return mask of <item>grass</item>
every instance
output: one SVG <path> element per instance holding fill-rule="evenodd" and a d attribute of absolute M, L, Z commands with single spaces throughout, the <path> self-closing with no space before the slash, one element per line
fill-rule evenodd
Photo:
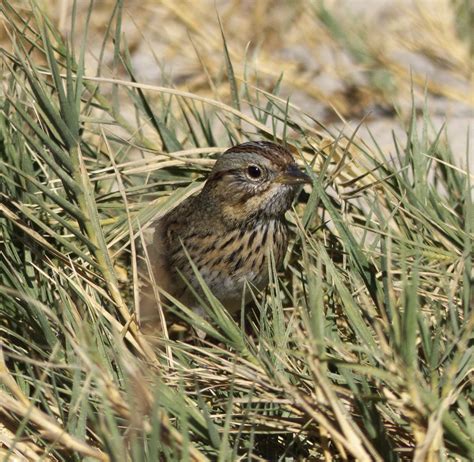
<path fill-rule="evenodd" d="M 104 35 L 102 50 L 113 49 L 112 68 L 123 76 L 110 75 L 101 54 L 97 76 L 87 68 L 88 30 L 65 40 L 54 24 L 34 3 L 26 15 L 3 3 L 2 7 L 11 47 L 2 53 L 3 99 L 0 115 L 0 456 L 3 460 L 138 460 L 376 460 L 471 460 L 474 456 L 472 406 L 472 333 L 474 329 L 472 278 L 472 242 L 473 238 L 472 173 L 458 166 L 443 130 L 434 131 L 427 103 L 417 118 L 418 79 L 413 76 L 413 111 L 406 119 L 406 138 L 393 138 L 395 156 L 388 156 L 374 139 L 372 149 L 356 133 L 333 132 L 287 100 L 278 74 L 271 85 L 260 86 L 259 76 L 248 66 L 244 76 L 239 74 L 224 26 L 220 43 L 221 79 L 202 56 L 199 74 L 209 76 L 207 92 L 181 88 L 166 80 L 161 87 L 138 82 L 127 43 L 121 33 L 123 10 L 119 1 Z M 265 294 L 255 294 L 254 306 L 239 319 L 231 319 L 209 292 L 203 302 L 211 321 L 206 322 L 180 304 L 169 308 L 188 323 L 197 325 L 208 334 L 205 341 L 181 342 L 164 335 L 151 338 L 140 331 L 136 321 L 142 245 L 151 221 L 197 190 L 217 155 L 228 146 L 244 140 L 264 138 L 292 144 L 302 166 L 313 173 L 313 187 L 305 187 L 289 217 L 293 236 L 282 271 L 272 271 L 272 283 Z M 345 35 L 333 11 L 320 6 L 311 12 L 361 64 L 368 75 L 371 96 L 384 104 L 406 88 L 401 73 L 363 44 Z M 456 97 L 456 92 L 428 84 L 425 91 Z M 381 70 L 393 80 L 387 88 L 379 78 Z M 290 70 L 289 82 L 305 87 Z M 451 65 L 465 71 L 453 52 Z M 345 116 L 347 108 L 342 98 L 338 110 Z M 307 21 L 307 8 L 295 9 Z M 309 96 L 319 96 L 308 86 Z"/>

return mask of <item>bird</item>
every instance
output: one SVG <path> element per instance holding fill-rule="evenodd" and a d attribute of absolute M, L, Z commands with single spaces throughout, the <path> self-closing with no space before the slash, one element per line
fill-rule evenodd
<path fill-rule="evenodd" d="M 249 300 L 243 300 L 244 288 L 247 284 L 262 291 L 269 282 L 269 257 L 272 252 L 276 268 L 281 266 L 287 247 L 289 229 L 284 215 L 290 208 L 300 186 L 306 183 L 312 184 L 311 177 L 299 169 L 289 148 L 267 141 L 250 141 L 229 148 L 218 158 L 199 194 L 190 197 L 153 223 L 153 238 L 147 249 L 155 283 L 165 292 L 196 312 L 205 315 L 195 294 L 202 295 L 202 286 L 196 274 L 196 268 L 211 291 L 232 316 Z M 157 307 L 151 284 L 147 284 L 142 294 L 141 321 L 143 325 L 157 320 Z"/>

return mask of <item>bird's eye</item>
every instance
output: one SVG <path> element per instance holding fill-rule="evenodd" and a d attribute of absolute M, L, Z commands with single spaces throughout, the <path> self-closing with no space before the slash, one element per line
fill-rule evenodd
<path fill-rule="evenodd" d="M 254 165 L 250 165 L 247 169 L 247 173 L 250 178 L 255 180 L 260 178 L 262 175 L 262 171 L 258 166 Z"/>

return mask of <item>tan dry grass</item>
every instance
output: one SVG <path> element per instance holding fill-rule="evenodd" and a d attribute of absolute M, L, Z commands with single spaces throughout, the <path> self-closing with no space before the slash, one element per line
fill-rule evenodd
<path fill-rule="evenodd" d="M 415 91 L 422 96 L 426 84 L 430 96 L 446 99 L 446 104 L 460 102 L 469 107 L 474 104 L 473 95 L 468 92 L 472 69 L 469 42 L 460 39 L 456 28 L 457 16 L 450 0 L 408 0 L 356 2 L 337 0 L 324 2 L 324 13 L 320 8 L 321 2 L 296 1 L 292 2 L 261 0 L 255 2 L 205 0 L 197 2 L 187 0 L 137 1 L 125 1 L 123 29 L 139 81 L 160 85 L 169 75 L 178 89 L 230 101 L 229 87 L 222 77 L 225 71 L 222 55 L 223 46 L 217 15 L 221 19 L 237 78 L 243 79 L 246 58 L 250 81 L 255 82 L 257 70 L 260 88 L 271 88 L 280 75 L 284 74 L 282 93 L 285 98 L 291 94 L 294 102 L 304 102 L 304 109 L 320 116 L 322 122 L 333 118 L 333 108 L 345 118 L 358 117 L 377 107 L 390 111 L 393 103 L 406 109 L 410 106 L 409 94 L 412 80 L 415 84 Z M 91 21 L 91 35 L 87 68 L 91 71 L 96 68 L 103 34 L 109 25 L 109 18 L 115 2 L 111 0 L 104 0 L 96 4 Z M 71 34 L 70 16 L 73 1 L 45 0 L 42 5 L 64 34 Z M 109 68 L 110 76 L 121 78 L 120 69 L 114 69 L 113 52 L 109 45 L 105 52 L 105 63 Z M 79 0 L 79 18 L 85 18 L 88 2 Z M 83 33 L 83 24 L 77 20 L 75 26 L 77 38 Z M 3 42 L 8 44 L 8 37 L 3 35 Z"/>

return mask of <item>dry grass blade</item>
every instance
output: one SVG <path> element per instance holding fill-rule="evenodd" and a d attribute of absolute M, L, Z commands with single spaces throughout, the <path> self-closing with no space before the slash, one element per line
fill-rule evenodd
<path fill-rule="evenodd" d="M 0 406 L 1 412 L 5 415 L 11 413 L 21 418 L 26 418 L 36 425 L 38 432 L 45 438 L 53 443 L 62 445 L 65 448 L 73 452 L 92 457 L 98 460 L 108 462 L 110 459 L 108 455 L 99 450 L 88 445 L 64 431 L 62 427 L 51 420 L 50 416 L 31 406 L 29 402 L 27 404 L 22 401 L 16 400 L 0 389 Z M 12 450 L 16 443 L 13 442 Z"/>

